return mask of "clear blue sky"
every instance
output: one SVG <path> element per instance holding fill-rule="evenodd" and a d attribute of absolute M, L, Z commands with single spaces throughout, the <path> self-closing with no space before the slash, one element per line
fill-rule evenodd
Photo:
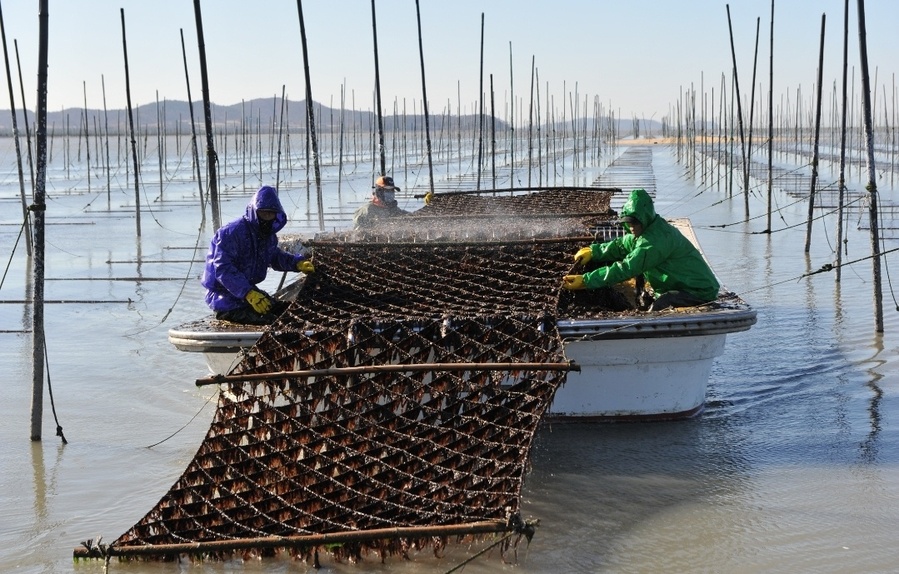
<path fill-rule="evenodd" d="M 623 117 L 661 118 L 690 86 L 720 95 L 721 78 L 732 70 L 726 2 L 718 0 L 420 0 L 427 88 L 431 114 L 439 114 L 449 105 L 471 111 L 479 91 L 481 15 L 485 34 L 484 86 L 487 91 L 492 73 L 497 115 L 504 117 L 510 91 L 510 48 L 515 97 L 529 100 L 532 57 L 538 73 L 541 106 L 545 111 L 547 89 L 557 110 L 577 87 L 579 99 L 596 97 Z M 202 99 L 193 0 L 49 0 L 49 110 L 83 106 L 85 83 L 88 108 L 103 108 L 101 77 L 105 79 L 107 108 L 122 108 L 126 105 L 120 8 L 124 10 L 133 105 L 168 99 L 187 99 L 179 29 L 184 31 L 193 100 Z M 212 101 L 224 105 L 260 97 L 280 96 L 283 84 L 290 99 L 303 100 L 305 84 L 296 0 L 203 0 L 201 4 Z M 341 85 L 346 87 L 346 106 L 372 110 L 374 67 L 371 2 L 367 0 L 305 0 L 304 7 L 313 99 L 339 108 Z M 775 101 L 801 87 L 804 98 L 811 97 L 816 79 L 822 14 L 826 14 L 824 85 L 830 91 L 841 82 L 843 0 L 776 0 L 775 5 Z M 377 0 L 376 9 L 382 100 L 389 112 L 395 100 L 411 114 L 414 102 L 419 112 L 422 93 L 415 0 Z M 735 0 L 729 3 L 742 91 L 750 91 L 757 19 L 760 27 L 756 93 L 768 89 L 771 0 Z M 899 54 L 899 1 L 869 0 L 865 2 L 871 81 L 877 72 L 878 95 L 891 105 Z M 17 106 L 21 106 L 13 40 L 17 40 L 27 103 L 33 111 L 37 94 L 38 0 L 2 1 L 7 44 L 13 66 Z M 850 0 L 849 63 L 858 71 L 857 1 Z M 8 90 L 0 89 L 0 108 L 8 108 Z"/>

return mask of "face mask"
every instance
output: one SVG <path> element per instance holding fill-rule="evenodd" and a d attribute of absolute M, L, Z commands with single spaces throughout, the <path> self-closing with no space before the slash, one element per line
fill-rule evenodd
<path fill-rule="evenodd" d="M 385 204 L 392 207 L 397 205 L 397 201 L 395 199 L 395 192 L 393 191 L 384 190 L 382 193 L 382 199 Z"/>
<path fill-rule="evenodd" d="M 274 220 L 259 220 L 259 224 L 260 232 L 264 235 L 269 235 L 272 233 Z"/>

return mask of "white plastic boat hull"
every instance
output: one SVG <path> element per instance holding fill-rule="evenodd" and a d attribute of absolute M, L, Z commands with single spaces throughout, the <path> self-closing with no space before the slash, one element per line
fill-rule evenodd
<path fill-rule="evenodd" d="M 565 345 L 565 356 L 580 366 L 580 371 L 568 373 L 565 384 L 557 391 L 548 415 L 550 419 L 608 420 L 675 419 L 690 417 L 700 412 L 704 404 L 708 380 L 714 359 L 724 352 L 726 334 L 707 336 L 570 342 Z"/>
<path fill-rule="evenodd" d="M 719 309 L 703 313 L 671 314 L 604 320 L 559 321 L 566 357 L 578 365 L 581 370 L 568 373 L 565 384 L 558 389 L 546 418 L 554 421 L 579 420 L 626 421 L 683 419 L 699 414 L 704 406 L 710 373 L 715 359 L 725 351 L 726 334 L 747 330 L 756 322 L 756 312 L 746 307 Z M 203 352 L 211 374 L 228 374 L 237 361 L 239 351 L 251 348 L 262 331 L 205 332 L 189 329 L 171 329 L 168 338 L 180 351 Z"/>

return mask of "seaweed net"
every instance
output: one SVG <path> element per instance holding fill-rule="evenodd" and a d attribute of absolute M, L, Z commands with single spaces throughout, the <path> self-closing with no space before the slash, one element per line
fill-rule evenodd
<path fill-rule="evenodd" d="M 520 497 L 533 435 L 571 365 L 566 361 L 555 325 L 561 276 L 571 269 L 571 254 L 595 225 L 611 218 L 608 192 L 553 190 L 512 197 L 439 196 L 419 212 L 390 221 L 360 237 L 355 231 L 319 237 L 310 243 L 316 268 L 286 312 L 268 329 L 221 384 L 217 411 L 204 441 L 180 478 L 145 517 L 107 547 L 85 543 L 89 555 L 127 555 L 171 559 L 183 554 L 224 557 L 234 554 L 268 555 L 285 550 L 297 557 L 315 559 L 321 546 L 339 557 L 358 558 L 371 551 L 383 557 L 431 545 L 437 553 L 453 537 L 485 537 L 507 532 L 530 536 L 530 526 L 519 517 Z"/>

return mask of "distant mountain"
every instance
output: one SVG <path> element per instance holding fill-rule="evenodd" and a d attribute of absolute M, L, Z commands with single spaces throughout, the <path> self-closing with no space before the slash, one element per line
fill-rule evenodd
<path fill-rule="evenodd" d="M 239 133 L 244 130 L 252 132 L 258 131 L 268 133 L 282 124 L 292 131 L 306 129 L 306 100 L 281 102 L 280 98 L 260 98 L 230 105 L 210 104 L 214 132 Z M 143 104 L 133 108 L 133 122 L 137 133 L 156 133 L 158 125 L 162 125 L 166 134 L 191 133 L 191 106 L 193 110 L 193 123 L 198 134 L 205 133 L 205 115 L 202 101 L 195 101 L 192 106 L 182 100 L 164 100 L 157 103 Z M 337 132 L 342 121 L 346 131 L 372 129 L 377 124 L 374 112 L 344 110 L 341 118 L 341 110 L 314 103 L 316 132 Z M 126 133 L 130 130 L 127 109 L 104 110 L 87 108 L 89 134 L 104 133 Z M 48 113 L 47 122 L 49 135 L 61 135 L 66 132 L 75 135 L 84 131 L 84 108 L 70 108 Z M 458 116 L 430 115 L 430 129 L 434 135 L 446 121 L 453 130 L 470 129 L 478 124 L 478 116 L 470 115 Z M 402 130 L 404 122 L 407 130 L 419 130 L 424 133 L 424 119 L 422 114 L 396 115 L 382 117 L 384 131 Z M 9 110 L 0 110 L 0 136 L 12 136 L 12 120 Z M 17 120 L 20 135 L 24 133 L 23 115 L 19 110 Z M 506 122 L 497 118 L 492 125 L 498 130 L 506 129 Z M 29 129 L 34 129 L 34 113 L 28 110 Z M 486 118 L 486 129 L 491 129 L 491 121 Z"/>
<path fill-rule="evenodd" d="M 244 133 L 275 133 L 281 124 L 292 133 L 305 130 L 306 122 L 305 100 L 282 102 L 278 97 L 254 99 L 231 105 L 210 104 L 213 131 L 216 135 Z M 157 132 L 157 125 L 161 125 L 166 135 L 191 135 L 191 106 L 195 131 L 200 137 L 205 134 L 205 117 L 202 101 L 195 101 L 192 106 L 181 100 L 164 100 L 157 103 L 139 105 L 132 110 L 135 129 L 140 136 L 154 136 Z M 314 103 L 316 133 L 338 134 L 342 121 L 345 133 L 375 133 L 377 118 L 372 111 L 344 110 Z M 88 108 L 89 135 L 108 133 L 114 135 L 130 133 L 127 109 L 102 110 Z M 430 127 L 432 140 L 461 132 L 475 133 L 478 125 L 478 115 L 470 114 L 460 116 L 430 113 Z M 50 137 L 60 136 L 67 132 L 74 137 L 84 133 L 84 108 L 69 108 L 48 113 L 48 133 Z M 657 121 L 647 121 L 634 118 L 615 118 L 617 138 L 642 137 L 663 135 L 664 125 Z M 423 114 L 385 115 L 382 120 L 384 133 L 409 132 L 425 135 L 425 126 Z M 608 117 L 591 118 L 566 121 L 569 133 L 574 122 L 580 134 L 593 133 L 597 121 L 604 132 L 611 123 Z M 511 128 L 504 119 L 484 117 L 485 138 L 493 129 L 499 134 Z M 10 110 L 0 110 L 0 137 L 9 137 L 13 134 Z M 528 128 L 528 120 L 518 120 L 514 128 L 520 137 Z M 25 135 L 22 111 L 16 115 L 20 136 Z M 29 129 L 34 133 L 34 113 L 28 110 Z M 553 131 L 561 130 L 557 123 Z"/>

